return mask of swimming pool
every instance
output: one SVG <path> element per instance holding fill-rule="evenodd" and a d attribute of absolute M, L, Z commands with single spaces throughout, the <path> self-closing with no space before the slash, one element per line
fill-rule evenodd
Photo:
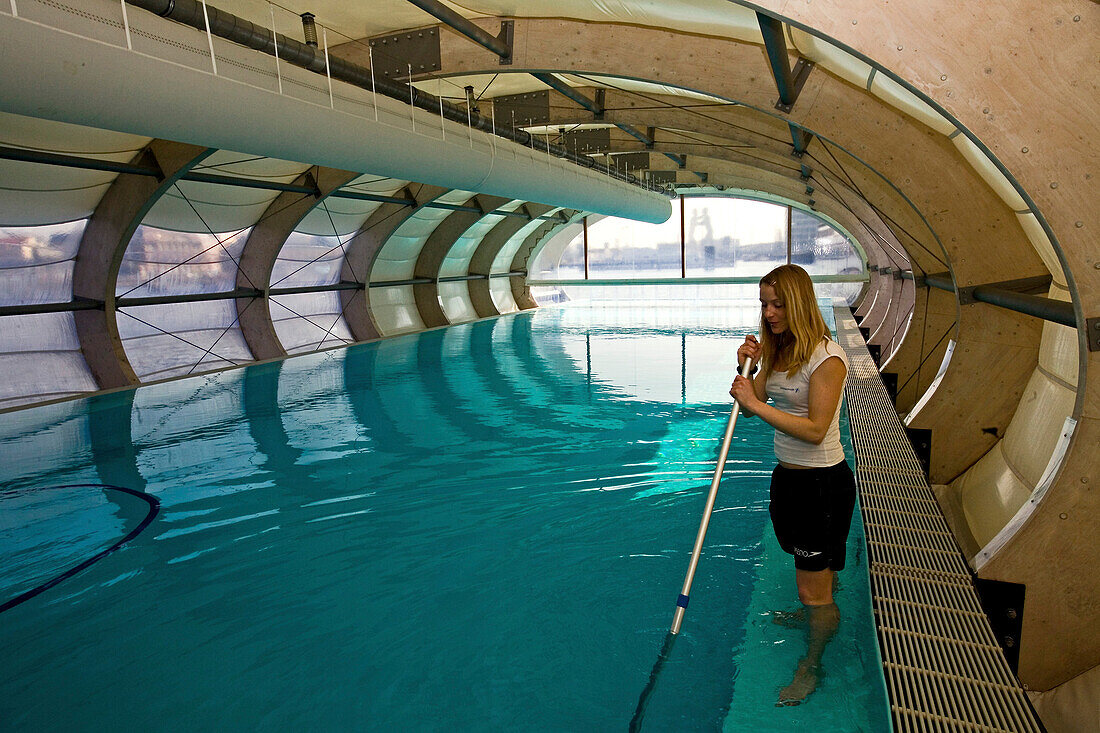
<path fill-rule="evenodd" d="M 0 718 L 15 729 L 494 730 L 601 731 L 626 729 L 671 620 L 725 422 L 734 347 L 759 312 L 751 303 L 741 308 L 574 306 L 546 309 L 0 416 L 0 603 L 48 580 L 116 541 L 144 519 L 149 506 L 135 496 L 88 485 L 106 484 L 144 491 L 160 499 L 160 512 L 148 527 L 120 550 L 0 616 Z M 879 731 L 889 729 L 857 521 L 839 600 L 845 619 L 824 657 L 826 677 L 803 706 L 776 708 L 776 691 L 790 680 L 805 634 L 772 623 L 771 611 L 797 607 L 790 565 L 771 541 L 766 508 L 772 433 L 759 421 L 744 418 L 738 425 L 684 627 L 647 708 L 644 730 L 787 730 L 810 719 L 817 730 Z"/>

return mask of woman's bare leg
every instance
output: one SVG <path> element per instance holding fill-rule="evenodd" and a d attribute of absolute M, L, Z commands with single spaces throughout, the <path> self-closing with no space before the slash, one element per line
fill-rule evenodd
<path fill-rule="evenodd" d="M 832 594 L 834 574 L 833 570 L 815 571 L 795 570 L 800 599 L 804 605 L 807 624 L 807 652 L 796 668 L 792 682 L 779 693 L 778 705 L 797 705 L 816 689 L 820 674 L 820 663 L 826 646 L 835 634 L 839 623 L 839 609 L 833 601 Z"/>

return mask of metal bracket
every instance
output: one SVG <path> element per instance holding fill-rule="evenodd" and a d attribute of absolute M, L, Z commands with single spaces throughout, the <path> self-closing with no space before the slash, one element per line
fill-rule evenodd
<path fill-rule="evenodd" d="M 1096 317 L 1086 319 L 1086 338 L 1089 351 L 1092 352 L 1100 351 L 1100 317 Z"/>
<path fill-rule="evenodd" d="M 513 62 L 513 48 L 514 26 L 514 21 L 510 20 L 501 21 L 501 33 L 496 37 L 508 47 L 508 55 L 499 57 L 499 61 L 500 65 L 511 65 Z"/>
<path fill-rule="evenodd" d="M 568 132 L 563 136 L 562 145 L 568 150 L 578 154 L 607 152 L 610 148 L 610 128 L 597 128 L 593 129 L 580 129 Z"/>
<path fill-rule="evenodd" d="M 930 464 L 932 444 L 932 431 L 929 429 L 924 429 L 905 427 L 906 434 L 926 478 L 927 479 L 930 473 Z"/>
<path fill-rule="evenodd" d="M 376 73 L 391 79 L 409 79 L 410 66 L 413 78 L 441 70 L 440 38 L 437 28 L 425 28 L 418 30 L 378 36 L 368 39 L 368 44 L 373 50 L 372 56 Z"/>
<path fill-rule="evenodd" d="M 796 63 L 792 72 L 793 80 L 793 99 L 789 104 L 785 104 L 781 99 L 777 101 L 775 108 L 785 113 L 790 113 L 796 100 L 810 73 L 815 66 L 815 63 L 803 58 L 799 58 Z"/>
<path fill-rule="evenodd" d="M 497 127 L 514 122 L 516 126 L 544 124 L 551 121 L 550 108 L 550 89 L 544 89 L 539 91 L 495 97 L 493 101 Z"/>
<path fill-rule="evenodd" d="M 1014 673 L 1018 673 L 1020 640 L 1022 628 L 1026 590 L 1025 585 L 976 577 L 974 582 L 982 607 L 990 622 L 990 626 L 1010 668 Z"/>
<path fill-rule="evenodd" d="M 677 171 L 649 170 L 644 173 L 646 178 L 653 183 L 664 185 L 665 184 L 675 184 L 677 181 Z"/>
<path fill-rule="evenodd" d="M 792 138 L 793 144 L 793 156 L 800 158 L 806 153 L 808 146 L 814 137 L 813 133 L 792 123 L 788 123 Z"/>

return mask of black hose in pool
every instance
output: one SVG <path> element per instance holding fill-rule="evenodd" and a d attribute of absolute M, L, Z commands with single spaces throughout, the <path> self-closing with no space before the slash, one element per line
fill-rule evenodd
<path fill-rule="evenodd" d="M 51 588 L 64 580 L 73 576 L 121 547 L 142 532 L 159 513 L 160 503 L 156 497 L 148 493 L 123 487 L 99 484 L 75 484 L 50 487 L 46 489 L 64 489 L 87 488 L 104 489 L 123 492 L 139 498 L 147 502 L 149 509 L 148 513 L 136 527 L 112 545 L 48 581 L 33 588 L 7 601 L 0 605 L 0 614 L 26 601 Z"/>

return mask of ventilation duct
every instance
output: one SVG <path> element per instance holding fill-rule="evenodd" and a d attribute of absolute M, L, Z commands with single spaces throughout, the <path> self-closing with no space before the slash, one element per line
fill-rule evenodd
<path fill-rule="evenodd" d="M 0 39 L 7 50 L 5 75 L 0 76 L 0 109 L 13 113 L 338 168 L 658 223 L 671 216 L 668 197 L 567 161 L 532 139 L 526 146 L 468 127 L 464 109 L 461 123 L 365 89 L 336 82 L 323 104 L 294 98 L 270 90 L 270 78 L 257 71 L 254 80 L 246 75 L 254 68 L 274 68 L 275 58 L 256 63 L 257 51 L 218 42 L 217 54 L 234 59 L 234 78 L 212 74 L 209 56 L 201 68 L 163 59 L 181 46 L 207 48 L 205 32 L 145 13 L 130 13 L 130 28 L 139 27 L 147 54 L 95 40 L 119 13 L 117 3 L 96 0 L 86 3 L 85 12 L 67 19 L 65 32 L 9 15 L 0 15 Z M 312 47 L 296 44 L 312 54 Z"/>

